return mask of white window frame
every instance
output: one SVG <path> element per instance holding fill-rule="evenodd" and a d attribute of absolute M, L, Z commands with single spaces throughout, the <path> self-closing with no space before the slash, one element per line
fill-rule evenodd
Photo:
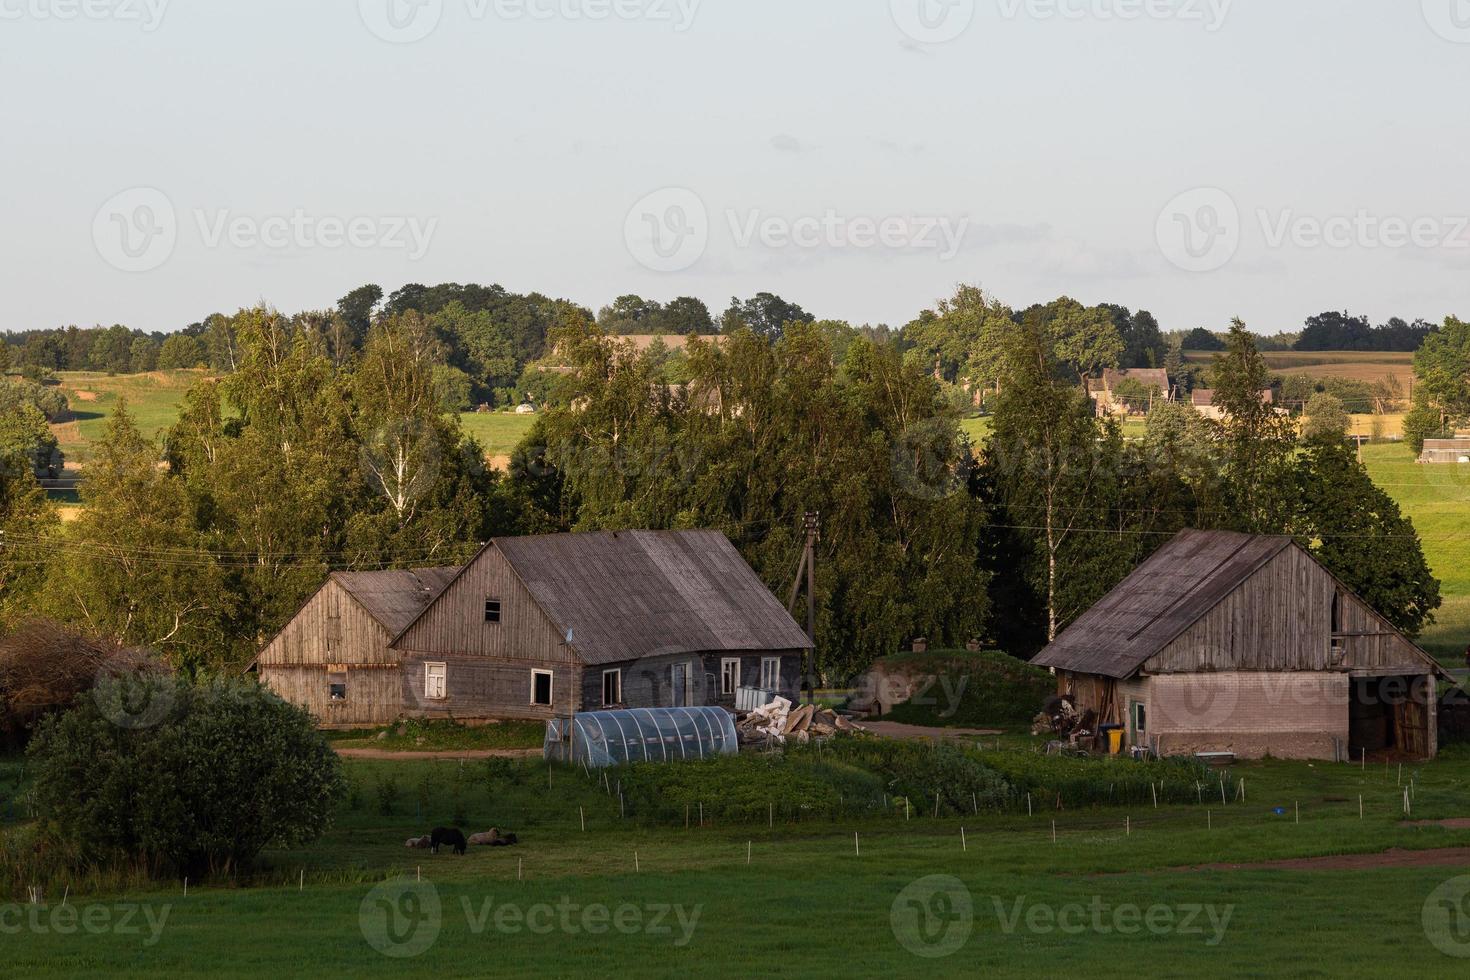
<path fill-rule="evenodd" d="M 1147 702 L 1139 700 L 1130 700 L 1130 733 L 1135 739 L 1146 740 L 1148 735 L 1148 707 Z M 1139 726 L 1140 714 L 1142 715 L 1143 724 Z"/>
<path fill-rule="evenodd" d="M 437 701 L 447 701 L 447 663 L 425 662 L 425 684 L 424 688 L 426 700 Z M 442 683 L 438 684 L 438 693 L 435 693 L 436 687 L 435 683 L 436 669 L 438 673 L 438 680 Z"/>
<path fill-rule="evenodd" d="M 603 689 L 602 693 L 603 707 L 613 707 L 623 704 L 622 669 L 609 669 L 603 671 Z M 616 676 L 616 700 L 609 701 L 607 696 L 608 690 L 608 679 L 610 675 Z"/>
<path fill-rule="evenodd" d="M 762 659 L 761 674 L 760 678 L 761 682 L 760 690 L 775 692 L 780 690 L 781 662 L 780 657 L 767 657 Z"/>
<path fill-rule="evenodd" d="M 532 669 L 530 701 L 532 707 L 553 707 L 555 702 L 554 671 L 547 669 Z M 544 675 L 548 678 L 549 701 L 542 705 L 536 700 L 537 678 Z"/>
<path fill-rule="evenodd" d="M 727 697 L 735 696 L 741 684 L 741 678 L 742 662 L 740 658 L 724 658 L 721 662 L 721 695 Z"/>

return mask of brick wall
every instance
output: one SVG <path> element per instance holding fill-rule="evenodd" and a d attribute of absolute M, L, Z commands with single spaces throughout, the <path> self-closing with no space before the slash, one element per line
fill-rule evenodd
<path fill-rule="evenodd" d="M 1345 674 L 1309 673 L 1232 673 L 1161 675 L 1146 679 L 1144 693 L 1148 717 L 1148 740 L 1162 756 L 1201 752 L 1234 752 L 1239 758 L 1254 759 L 1269 755 L 1277 758 L 1334 760 L 1345 756 L 1349 738 L 1349 679 Z"/>

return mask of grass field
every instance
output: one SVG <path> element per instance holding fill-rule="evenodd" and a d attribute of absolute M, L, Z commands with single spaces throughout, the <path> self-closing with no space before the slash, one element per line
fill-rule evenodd
<path fill-rule="evenodd" d="M 1463 855 L 1421 858 L 1425 867 L 1177 870 L 1204 865 L 1470 846 L 1470 831 L 1406 825 L 1397 768 L 1270 762 L 1237 766 L 1247 801 L 1184 806 L 1072 809 L 936 820 L 895 811 L 869 819 L 728 826 L 642 826 L 620 818 L 616 799 L 590 778 L 570 770 L 531 763 L 492 771 L 488 764 L 352 762 L 347 771 L 361 790 L 323 841 L 302 850 L 270 853 L 255 887 L 156 885 L 122 894 L 48 895 L 49 905 L 0 905 L 6 974 L 26 977 L 384 975 L 450 977 L 531 975 L 741 976 L 1113 976 L 1226 974 L 1257 976 L 1451 976 L 1463 966 L 1444 952 L 1470 951 L 1470 922 L 1441 890 L 1465 871 Z M 1404 772 L 1414 783 L 1416 821 L 1469 815 L 1470 754 L 1457 749 L 1438 762 Z M 403 839 L 450 821 L 457 806 L 467 806 L 466 829 L 497 826 L 520 834 L 521 846 L 436 856 L 403 848 Z M 381 815 L 370 788 L 391 776 L 406 789 L 392 816 Z"/>
<path fill-rule="evenodd" d="M 460 416 L 462 427 L 466 434 L 479 441 L 487 456 L 494 461 L 505 461 L 535 423 L 536 417 L 497 412 L 493 413 L 465 413 Z"/>
<path fill-rule="evenodd" d="M 86 372 L 67 372 L 60 375 L 61 389 L 68 399 L 74 421 L 53 425 L 53 430 L 67 459 L 68 467 L 84 467 L 91 456 L 91 444 L 103 436 L 107 420 L 121 399 L 125 399 L 143 434 L 155 438 L 175 424 L 185 394 L 194 383 L 206 376 L 203 371 L 182 370 L 132 375 L 114 375 Z"/>
<path fill-rule="evenodd" d="M 1313 377 L 1335 377 L 1372 383 L 1392 377 L 1398 378 L 1404 392 L 1411 391 L 1414 378 L 1413 353 L 1383 352 L 1263 352 L 1261 356 L 1268 367 L 1279 375 L 1305 375 Z M 1209 366 L 1218 355 L 1208 352 L 1186 352 L 1186 363 Z"/>

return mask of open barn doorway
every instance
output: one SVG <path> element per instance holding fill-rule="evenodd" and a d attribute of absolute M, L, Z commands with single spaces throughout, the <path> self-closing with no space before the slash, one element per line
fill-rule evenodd
<path fill-rule="evenodd" d="M 1423 759 L 1434 755 L 1434 679 L 1430 677 L 1395 676 L 1391 677 L 1354 677 L 1349 715 L 1351 758 L 1385 759 L 1396 758 Z"/>

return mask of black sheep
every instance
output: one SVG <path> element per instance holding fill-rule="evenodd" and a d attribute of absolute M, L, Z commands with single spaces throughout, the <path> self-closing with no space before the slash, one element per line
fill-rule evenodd
<path fill-rule="evenodd" d="M 432 831 L 430 848 L 431 853 L 438 854 L 441 845 L 452 845 L 456 855 L 464 855 L 467 850 L 467 840 L 459 829 L 437 828 Z"/>

